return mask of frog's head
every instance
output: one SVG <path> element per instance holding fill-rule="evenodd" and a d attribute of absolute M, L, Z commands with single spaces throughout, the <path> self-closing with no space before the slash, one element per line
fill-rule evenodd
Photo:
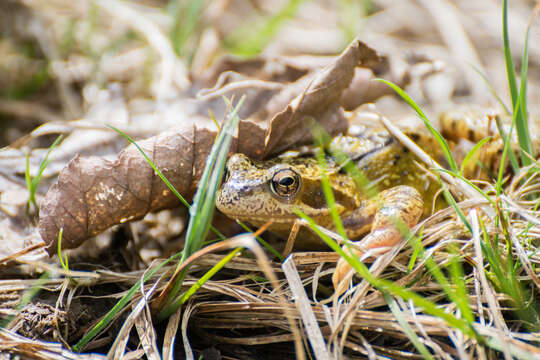
<path fill-rule="evenodd" d="M 322 192 L 320 180 L 322 172 L 315 158 L 280 158 L 268 161 L 254 161 L 242 154 L 235 154 L 227 161 L 227 173 L 226 178 L 218 194 L 216 202 L 218 209 L 229 217 L 249 222 L 255 225 L 261 225 L 270 220 L 274 221 L 273 229 L 289 228 L 296 218 L 295 209 L 299 210 L 314 218 L 328 217 L 329 213 L 324 196 Z M 348 179 L 338 172 L 330 163 L 327 172 L 333 184 L 337 178 L 338 183 L 334 189 L 338 206 L 340 212 L 351 205 L 352 200 L 340 190 Z"/>

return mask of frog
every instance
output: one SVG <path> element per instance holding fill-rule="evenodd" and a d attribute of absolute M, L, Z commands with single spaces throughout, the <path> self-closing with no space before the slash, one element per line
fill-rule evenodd
<path fill-rule="evenodd" d="M 347 238 L 352 240 L 351 246 L 343 245 L 344 250 L 353 249 L 353 255 L 359 257 L 368 253 L 380 254 L 392 248 L 403 239 L 403 234 L 395 228 L 398 222 L 412 228 L 435 208 L 433 200 L 440 187 L 429 174 L 417 164 L 416 156 L 394 138 L 384 128 L 350 125 L 348 133 L 336 136 L 322 149 L 310 149 L 299 151 L 291 151 L 272 159 L 261 161 L 251 159 L 241 153 L 230 156 L 226 166 L 226 177 L 217 195 L 216 207 L 228 217 L 261 226 L 271 220 L 270 230 L 286 238 L 298 219 L 297 210 L 301 211 L 322 227 L 332 231 L 336 229 L 321 186 L 322 176 L 326 173 Z M 489 125 L 479 126 L 485 119 L 485 113 L 474 110 L 445 111 L 440 117 L 441 132 L 455 144 L 460 139 L 476 141 L 488 135 Z M 438 161 L 442 162 L 442 152 L 434 139 L 425 132 L 409 129 L 406 134 Z M 332 279 L 337 294 L 342 293 L 348 282 L 351 268 L 344 259 L 339 259 Z M 490 169 L 497 169 L 503 148 L 501 140 L 495 137 L 487 147 L 485 161 Z M 352 163 L 362 172 L 368 183 L 368 187 L 362 186 L 346 171 L 347 165 Z M 310 243 L 322 241 L 308 230 L 298 236 Z M 317 151 L 324 152 L 324 167 L 315 155 Z M 376 196 L 370 196 L 369 186 L 376 188 Z M 478 166 L 470 168 L 469 174 L 477 170 Z M 445 206 L 439 201 L 438 208 Z"/>
<path fill-rule="evenodd" d="M 463 167 L 463 175 L 469 179 L 484 180 L 495 179 L 499 169 L 504 149 L 504 142 L 501 138 L 497 123 L 498 121 L 505 134 L 509 134 L 511 129 L 512 117 L 493 108 L 468 105 L 455 107 L 441 113 L 439 117 L 439 124 L 443 137 L 449 141 L 457 163 L 461 163 L 473 146 L 486 137 L 490 138 L 477 153 L 475 157 Z M 540 118 L 533 116 L 529 116 L 528 125 L 533 152 L 533 156 L 536 160 L 540 155 Z M 520 158 L 517 134 L 517 130 L 514 127 L 511 145 L 511 150 L 517 158 Z M 504 173 L 508 173 L 512 170 L 507 156 Z"/>
<path fill-rule="evenodd" d="M 431 177 L 416 165 L 416 157 L 382 128 L 359 128 L 351 127 L 349 133 L 335 136 L 324 148 L 310 148 L 299 151 L 291 151 L 275 158 L 263 161 L 254 160 L 240 153 L 231 156 L 226 165 L 226 177 L 217 195 L 216 204 L 218 209 L 228 217 L 249 223 L 255 226 L 261 226 L 271 220 L 270 230 L 284 237 L 290 234 L 291 228 L 298 219 L 297 210 L 301 211 L 322 227 L 335 232 L 335 226 L 321 186 L 321 179 L 325 173 L 335 198 L 335 208 L 339 214 L 348 239 L 358 239 L 364 236 L 360 242 L 351 242 L 355 256 L 361 256 L 365 251 L 391 248 L 402 240 L 402 234 L 395 228 L 396 220 L 411 228 L 417 224 L 421 216 L 429 212 L 431 208 L 423 199 L 433 198 L 438 187 Z M 333 283 L 337 289 L 351 269 L 347 262 L 340 258 L 333 276 Z M 365 177 L 367 184 L 361 185 L 346 169 L 353 162 Z M 308 229 L 297 236 L 305 243 L 314 244 L 323 242 Z M 316 156 L 317 151 L 323 152 L 323 164 Z M 419 141 L 420 136 L 413 132 L 412 137 Z"/>

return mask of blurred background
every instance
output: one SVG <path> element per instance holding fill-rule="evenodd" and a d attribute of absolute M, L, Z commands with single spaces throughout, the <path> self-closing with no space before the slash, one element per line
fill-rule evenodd
<path fill-rule="evenodd" d="M 355 36 L 366 42 L 388 59 L 388 72 L 385 77 L 407 86 L 409 94 L 428 109 L 441 110 L 456 102 L 487 104 L 495 102 L 486 83 L 477 72 L 484 74 L 495 91 L 507 102 L 506 78 L 501 43 L 501 0 L 421 0 L 401 1 L 379 0 L 284 0 L 268 1 L 246 0 L 219 0 L 211 1 L 177 0 L 165 1 L 153 0 L 123 1 L 113 0 L 77 1 L 1 0 L 0 8 L 0 147 L 10 144 L 43 123 L 84 119 L 91 122 L 128 123 L 139 116 L 144 118 L 137 133 L 149 136 L 182 120 L 177 107 L 172 110 L 166 106 L 183 99 L 193 99 L 200 89 L 215 86 L 219 76 L 228 71 L 232 74 L 250 74 L 251 78 L 264 77 L 259 71 L 284 64 L 271 61 L 274 57 L 287 56 L 291 68 L 297 71 L 296 79 L 306 68 L 324 65 L 324 56 L 339 54 Z M 516 67 L 520 70 L 526 30 L 535 2 L 528 0 L 518 0 L 509 3 L 510 43 Z M 540 72 L 540 23 L 531 27 L 529 47 L 529 105 L 531 112 L 538 111 Z M 385 98 L 379 108 L 382 112 L 399 113 L 406 111 L 396 100 Z M 144 116 L 157 111 L 171 111 L 158 120 Z M 190 102 L 180 101 L 182 110 L 194 105 Z M 153 121 L 154 127 L 141 126 Z"/>
<path fill-rule="evenodd" d="M 239 111 L 244 120 L 276 104 L 269 115 L 282 111 L 293 97 L 301 93 L 312 79 L 356 38 L 366 43 L 380 54 L 384 60 L 376 68 L 360 70 L 348 99 L 341 98 L 344 108 L 351 111 L 364 102 L 375 102 L 377 110 L 395 122 L 414 120 L 414 112 L 387 87 L 370 80 L 379 77 L 398 83 L 436 123 L 439 112 L 465 104 L 502 109 L 500 103 L 511 104 L 502 45 L 502 0 L 198 0 L 0 0 L 0 244 L 0 260 L 22 255 L 29 245 L 40 245 L 42 240 L 36 228 L 37 218 L 27 216 L 30 211 L 28 178 L 36 178 L 49 147 L 60 133 L 65 136 L 52 153 L 35 194 L 38 204 L 60 172 L 76 154 L 114 160 L 126 144 L 125 140 L 104 125 L 113 125 L 138 140 L 150 137 L 182 124 L 210 124 L 214 129 L 227 111 L 222 95 L 237 100 L 246 93 L 246 100 Z M 147 215 L 144 221 L 131 223 L 100 235 L 79 249 L 83 264 L 120 272 L 147 269 L 154 258 L 177 252 L 182 246 L 187 214 L 184 208 Z M 530 0 L 513 0 L 509 2 L 508 23 L 510 45 L 516 71 L 520 74 L 528 26 L 540 3 Z M 528 49 L 528 108 L 532 115 L 540 113 L 540 20 L 530 26 Z M 114 305 L 110 292 L 124 290 L 130 279 L 121 274 L 105 279 L 104 302 L 98 303 L 95 289 L 87 300 L 80 300 L 85 317 L 76 318 L 82 331 Z M 42 265 L 30 263 L 21 271 L 2 268 L 1 276 L 7 280 L 35 276 Z M 10 317 L 17 300 L 0 307 Z M 375 338 L 379 337 L 381 325 L 371 316 Z M 34 259 L 52 261 L 42 250 Z M 49 304 L 58 304 L 56 293 L 50 292 Z M 82 333 L 77 330 L 69 341 L 78 340 Z M 118 335 L 118 329 L 112 327 L 110 340 Z M 440 260 L 446 262 L 448 253 L 441 253 Z M 72 176 L 84 179 L 85 171 Z M 72 267 L 78 258 L 70 255 Z M 245 318 L 243 302 L 240 315 Z M 222 329 L 231 329 L 230 321 Z M 99 308 L 94 315 L 89 308 Z"/>

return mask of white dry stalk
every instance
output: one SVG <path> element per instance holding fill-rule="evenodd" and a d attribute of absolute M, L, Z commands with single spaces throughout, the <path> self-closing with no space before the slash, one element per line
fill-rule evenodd
<path fill-rule="evenodd" d="M 225 96 L 228 92 L 241 90 L 244 89 L 258 89 L 279 90 L 283 89 L 284 85 L 279 83 L 267 81 L 252 79 L 248 80 L 236 81 L 223 86 L 218 87 L 219 82 L 221 78 L 221 74 L 216 85 L 211 89 L 204 89 L 199 91 L 196 96 L 199 100 L 203 101 L 207 101 L 215 98 Z"/>
<path fill-rule="evenodd" d="M 192 349 L 187 336 L 187 326 L 189 322 L 189 319 L 191 315 L 195 310 L 197 306 L 192 306 L 192 304 L 189 304 L 183 313 L 182 320 L 181 328 L 182 336 L 184 347 L 185 355 L 187 360 L 194 360 L 194 357 Z"/>
<path fill-rule="evenodd" d="M 289 256 L 282 265 L 282 268 L 286 277 L 294 299 L 295 304 L 301 316 L 308 339 L 313 349 L 313 354 L 317 360 L 331 360 L 330 356 L 320 328 L 311 306 L 304 287 L 299 275 L 292 256 Z"/>
<path fill-rule="evenodd" d="M 151 288 L 145 293 L 143 293 L 143 296 L 135 306 L 130 314 L 124 322 L 118 334 L 107 355 L 107 359 L 122 359 L 126 347 L 129 340 L 129 334 L 132 328 L 135 324 L 136 320 L 140 315 L 143 310 L 147 307 L 148 300 L 152 295 L 159 284 L 159 280 L 156 280 Z M 141 274 L 141 279 L 144 279 L 145 273 Z M 145 286 L 141 285 L 141 291 L 145 292 L 144 291 L 144 287 Z M 152 268 L 149 266 L 148 270 Z"/>
<path fill-rule="evenodd" d="M 150 310 L 148 306 L 145 306 L 140 316 L 136 317 L 135 324 L 137 332 L 139 336 L 140 342 L 148 360 L 160 360 L 161 358 L 157 346 L 157 338 L 155 330 L 152 322 L 152 318 Z"/>
<path fill-rule="evenodd" d="M 164 338 L 162 351 L 164 360 L 174 360 L 174 346 L 176 337 L 176 333 L 180 322 L 180 318 L 182 314 L 182 308 L 180 308 L 171 316 L 169 318 Z M 190 348 L 188 343 L 188 347 L 185 346 L 186 352 L 191 349 Z M 189 306 L 186 310 L 187 311 L 189 310 Z"/>
<path fill-rule="evenodd" d="M 447 0 L 419 0 L 423 7 L 428 10 L 434 21 L 433 22 L 438 29 L 441 36 L 459 65 L 461 70 L 466 78 L 467 84 L 472 90 L 474 99 L 481 99 L 486 96 L 485 86 L 483 82 L 478 80 L 478 76 L 471 64 L 480 69 L 482 73 L 486 73 L 483 67 L 477 52 L 462 24 L 461 20 L 464 14 L 460 13 L 456 8 L 454 4 Z"/>
<path fill-rule="evenodd" d="M 425 343 L 425 345 L 431 348 L 442 358 L 446 359 L 451 360 L 450 355 L 443 350 L 436 341 L 434 341 L 429 337 L 428 333 L 422 323 L 418 318 L 417 313 L 414 302 L 410 299 L 405 305 L 404 299 L 396 298 L 396 300 L 400 305 L 405 312 L 405 310 L 410 314 L 412 322 L 413 322 L 420 333 L 424 337 L 420 339 Z"/>

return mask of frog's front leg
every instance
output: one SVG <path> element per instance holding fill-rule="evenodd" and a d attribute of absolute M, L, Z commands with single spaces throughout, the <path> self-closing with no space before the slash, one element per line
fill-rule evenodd
<path fill-rule="evenodd" d="M 370 233 L 361 240 L 352 246 L 353 256 L 360 256 L 370 250 L 375 250 L 380 249 L 380 253 L 386 252 L 403 238 L 403 236 L 396 226 L 401 223 L 409 227 L 416 225 L 424 210 L 423 199 L 417 190 L 411 187 L 402 185 L 383 191 L 376 197 L 368 202 L 371 203 L 359 209 L 352 215 L 362 219 L 368 218 L 373 213 L 373 209 L 377 209 L 374 216 Z M 352 267 L 342 258 L 338 261 L 337 266 L 332 278 L 336 293 L 340 294 L 344 292 L 348 284 L 348 274 Z M 348 248 L 345 244 L 342 249 L 348 253 Z"/>

